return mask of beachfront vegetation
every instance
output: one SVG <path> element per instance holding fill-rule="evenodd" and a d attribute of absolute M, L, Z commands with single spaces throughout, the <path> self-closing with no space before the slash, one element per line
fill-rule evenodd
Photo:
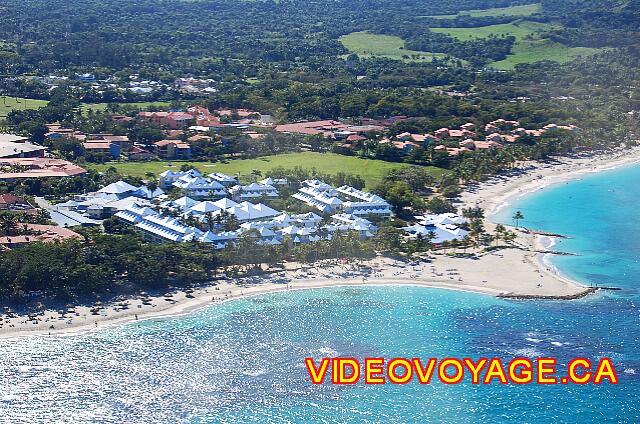
<path fill-rule="evenodd" d="M 264 247 L 255 242 L 259 239 L 250 232 L 244 234 L 233 248 L 219 251 L 195 243 L 173 244 L 147 243 L 135 235 L 104 235 L 83 230 L 86 240 L 71 240 L 53 244 L 33 243 L 18 250 L 0 254 L 0 299 L 22 302 L 30 293 L 32 299 L 40 301 L 62 301 L 66 302 L 93 301 L 97 298 L 109 299 L 115 296 L 143 291 L 166 291 L 172 289 L 193 287 L 210 281 L 222 273 L 250 272 L 263 264 L 276 267 L 285 260 L 296 260 L 302 263 L 331 258 L 347 258 L 351 260 L 370 257 L 374 254 L 372 242 L 365 242 L 350 234 L 327 241 L 297 246 L 286 242 L 279 246 Z"/>

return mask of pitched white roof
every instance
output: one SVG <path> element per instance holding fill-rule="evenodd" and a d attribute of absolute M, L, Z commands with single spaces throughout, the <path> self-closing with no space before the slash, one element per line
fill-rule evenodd
<path fill-rule="evenodd" d="M 219 173 L 212 173 L 207 176 L 219 182 L 227 182 L 232 183 L 238 181 L 233 177 L 225 174 Z"/>
<path fill-rule="evenodd" d="M 157 188 L 153 191 L 146 186 L 143 185 L 138 188 L 136 192 L 136 196 L 151 199 L 158 197 L 164 194 L 163 190 L 159 188 Z"/>
<path fill-rule="evenodd" d="M 238 205 L 238 203 L 230 199 L 226 198 L 222 198 L 212 203 L 221 209 L 227 209 Z"/>
<path fill-rule="evenodd" d="M 124 181 L 119 181 L 108 185 L 104 187 L 98 191 L 99 193 L 116 194 L 120 194 L 134 191 L 138 190 L 138 188 Z"/>
<path fill-rule="evenodd" d="M 217 206 L 214 202 L 208 201 L 204 201 L 199 203 L 198 203 L 189 209 L 189 213 L 190 212 L 198 214 L 204 214 L 206 213 L 219 211 L 221 208 Z"/>
<path fill-rule="evenodd" d="M 194 206 L 195 205 L 199 202 L 186 196 L 184 196 L 180 198 L 175 200 L 163 203 L 162 206 L 176 208 L 178 208 L 182 210 L 186 210 Z"/>
<path fill-rule="evenodd" d="M 262 204 L 254 205 L 248 202 L 243 202 L 235 206 L 230 208 L 226 211 L 236 216 L 239 221 L 249 221 L 256 220 L 269 217 L 275 217 L 281 213 L 267 206 Z"/>

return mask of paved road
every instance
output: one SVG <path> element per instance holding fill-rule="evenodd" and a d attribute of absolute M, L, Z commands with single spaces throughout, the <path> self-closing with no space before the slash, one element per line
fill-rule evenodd
<path fill-rule="evenodd" d="M 38 206 L 39 207 L 43 209 L 51 210 L 56 208 L 48 202 L 45 198 L 41 197 L 35 197 L 35 201 Z"/>

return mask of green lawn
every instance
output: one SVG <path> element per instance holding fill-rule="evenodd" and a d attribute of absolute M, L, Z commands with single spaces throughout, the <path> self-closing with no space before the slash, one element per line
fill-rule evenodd
<path fill-rule="evenodd" d="M 457 14 L 445 15 L 439 15 L 425 16 L 429 18 L 444 19 L 455 19 L 459 16 L 484 17 L 526 17 L 542 11 L 542 7 L 540 3 L 533 4 L 513 6 L 509 7 L 484 9 L 462 11 Z"/>
<path fill-rule="evenodd" d="M 386 170 L 404 166 L 403 164 L 374 160 L 369 160 L 329 153 L 303 152 L 264 157 L 259 159 L 233 160 L 228 163 L 192 162 L 188 163 L 204 173 L 220 172 L 234 176 L 238 172 L 242 175 L 249 175 L 255 169 L 263 172 L 278 167 L 293 168 L 297 166 L 310 169 L 315 168 L 320 172 L 334 174 L 341 172 L 352 173 L 362 176 L 365 180 L 367 188 L 374 187 L 381 179 Z M 103 171 L 110 166 L 115 166 L 121 174 L 134 176 L 143 177 L 150 171 L 157 175 L 168 169 L 177 170 L 186 162 L 175 161 L 169 166 L 167 161 L 158 161 L 156 162 L 115 162 L 102 165 L 90 165 L 90 167 L 99 171 Z M 427 169 L 437 177 L 446 171 L 439 168 L 429 167 Z"/>
<path fill-rule="evenodd" d="M 588 56 L 597 53 L 600 49 L 581 47 L 568 47 L 558 43 L 547 40 L 520 41 L 513 46 L 512 53 L 506 59 L 492 63 L 492 67 L 505 70 L 513 69 L 518 64 L 533 63 L 545 60 L 554 61 L 560 63 L 568 62 L 580 56 Z"/>
<path fill-rule="evenodd" d="M 6 96 L 0 96 L 0 118 L 6 117 L 11 110 L 16 110 L 37 109 L 41 107 L 46 106 L 48 102 L 44 100 L 36 100 L 32 99 L 18 98 Z"/>
<path fill-rule="evenodd" d="M 355 32 L 350 34 L 340 37 L 339 41 L 352 53 L 357 53 L 361 58 L 374 57 L 384 57 L 396 60 L 415 61 L 432 61 L 433 54 L 426 52 L 414 51 L 405 49 L 405 42 L 400 37 L 394 36 L 374 34 L 367 32 Z M 440 58 L 447 56 L 439 53 L 435 57 Z M 410 56 L 408 59 L 402 56 Z"/>
<path fill-rule="evenodd" d="M 518 64 L 531 63 L 547 60 L 563 63 L 574 59 L 579 56 L 586 56 L 596 53 L 599 49 L 585 48 L 581 47 L 575 48 L 568 47 L 561 44 L 542 37 L 542 31 L 552 29 L 555 25 L 526 21 L 517 21 L 509 24 L 503 24 L 472 28 L 430 28 L 431 31 L 446 34 L 459 40 L 486 38 L 492 35 L 499 36 L 514 36 L 516 40 L 511 53 L 506 59 L 492 63 L 492 67 L 505 70 L 512 69 Z"/>
<path fill-rule="evenodd" d="M 154 107 L 166 107 L 170 105 L 170 102 L 166 101 L 154 101 L 150 102 L 143 102 L 121 103 L 117 104 L 123 105 L 127 105 L 135 107 L 140 109 L 144 109 Z M 106 110 L 108 103 L 83 103 L 80 107 L 82 112 L 85 117 L 88 112 L 91 109 L 96 112 Z"/>
<path fill-rule="evenodd" d="M 518 21 L 511 23 L 469 28 L 430 28 L 431 32 L 442 33 L 462 41 L 473 39 L 486 38 L 492 35 L 498 36 L 514 36 L 518 42 L 529 36 L 533 36 L 544 30 L 553 28 L 553 25 L 528 21 Z"/>

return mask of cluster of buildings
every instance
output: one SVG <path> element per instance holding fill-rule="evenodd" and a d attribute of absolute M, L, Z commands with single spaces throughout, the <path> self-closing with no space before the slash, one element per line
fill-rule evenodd
<path fill-rule="evenodd" d="M 236 201 L 240 201 L 264 198 L 265 199 L 279 198 L 278 185 L 288 185 L 287 179 L 275 179 L 269 178 L 253 183 L 246 185 L 241 185 L 236 178 L 225 174 L 214 172 L 205 177 L 199 172 L 193 169 L 186 171 L 164 171 L 159 178 L 159 187 L 166 189 L 174 187 L 180 190 L 187 196 L 197 199 L 217 199 L 228 197 Z"/>
<path fill-rule="evenodd" d="M 245 109 L 222 109 L 218 110 L 213 113 L 206 108 L 201 106 L 192 106 L 183 111 L 149 111 L 139 112 L 138 117 L 152 122 L 158 126 L 173 129 L 180 129 L 188 127 L 193 130 L 208 130 L 226 127 L 232 127 L 247 128 L 251 126 L 270 126 L 273 122 L 273 118 L 268 115 L 263 115 L 258 112 L 252 111 Z"/>
<path fill-rule="evenodd" d="M 48 131 L 45 135 L 46 139 L 54 145 L 58 141 L 66 139 L 70 139 L 75 140 L 81 143 L 85 153 L 103 154 L 115 159 L 119 158 L 124 151 L 128 151 L 131 148 L 132 144 L 127 135 L 101 134 L 88 134 L 68 128 L 64 128 L 60 124 L 55 123 L 46 125 Z"/>
<path fill-rule="evenodd" d="M 96 220 L 114 216 L 123 223 L 133 226 L 142 232 L 148 240 L 181 242 L 196 241 L 210 244 L 215 248 L 224 248 L 249 231 L 256 237 L 259 244 L 276 245 L 288 240 L 294 243 L 304 243 L 330 239 L 338 233 L 354 231 L 362 238 L 372 237 L 378 228 L 364 217 L 365 212 L 389 216 L 391 212 L 388 204 L 378 197 L 347 186 L 336 189 L 320 181 L 306 181 L 301 189 L 313 187 L 320 187 L 339 201 L 332 209 L 322 209 L 324 217 L 312 212 L 301 214 L 286 214 L 255 200 L 280 196 L 277 187 L 288 184 L 287 180 L 268 178 L 259 182 L 241 186 L 234 177 L 219 173 L 212 173 L 205 177 L 196 170 L 182 171 L 165 171 L 160 178 L 160 187 L 152 190 L 145 186 L 137 187 L 122 181 L 108 185 L 97 192 L 75 197 L 70 201 L 57 205 L 58 211 L 65 210 Z M 168 200 L 162 189 L 177 188 L 183 193 L 183 197 L 173 200 Z M 232 216 L 237 228 L 229 230 L 228 221 Z M 187 225 L 195 222 L 199 225 Z"/>
<path fill-rule="evenodd" d="M 134 204 L 114 215 L 122 222 L 133 226 L 142 232 L 147 240 L 162 242 L 170 241 L 177 242 L 199 242 L 209 244 L 216 249 L 222 249 L 237 241 L 244 234 L 252 234 L 260 245 L 278 245 L 288 240 L 292 243 L 305 243 L 331 239 L 338 232 L 357 231 L 362 238 L 373 237 L 376 228 L 371 222 L 354 216 L 342 215 L 333 216 L 329 224 L 322 225 L 323 218 L 313 213 L 301 214 L 290 214 L 282 213 L 260 203 L 256 204 L 248 202 L 237 203 L 229 199 L 222 199 L 212 202 L 206 201 L 198 202 L 186 197 L 174 201 L 162 203 L 162 207 L 171 209 L 177 216 L 165 215 L 156 208 Z M 224 214 L 235 217 L 239 224 L 238 228 L 230 231 L 224 229 L 224 224 L 215 218 Z M 209 230 L 205 231 L 193 226 L 186 225 L 183 220 L 187 217 L 195 217 L 208 223 Z"/>
<path fill-rule="evenodd" d="M 194 169 L 186 171 L 165 171 L 160 177 L 160 186 L 154 189 L 144 186 L 137 187 L 126 182 L 120 181 L 107 185 L 96 192 L 73 196 L 71 200 L 56 205 L 51 212 L 52 219 L 61 218 L 60 225 L 94 225 L 98 225 L 101 220 L 114 216 L 123 223 L 131 225 L 140 230 L 148 240 L 181 242 L 194 241 L 210 243 L 216 248 L 222 248 L 235 241 L 243 234 L 253 230 L 258 242 L 267 245 L 281 244 L 287 237 L 294 243 L 304 243 L 330 239 L 337 233 L 355 231 L 363 238 L 372 237 L 378 228 L 363 216 L 370 214 L 391 215 L 390 206 L 383 199 L 348 186 L 336 189 L 318 180 L 306 181 L 301 189 L 312 187 L 320 187 L 328 193 L 336 195 L 338 201 L 332 209 L 322 209 L 323 217 L 316 213 L 290 214 L 281 212 L 261 203 L 260 199 L 277 198 L 279 194 L 277 187 L 289 184 L 286 179 L 268 179 L 242 186 L 234 177 L 215 172 L 205 177 Z M 172 188 L 180 190 L 183 196 L 170 201 L 164 191 Z M 225 229 L 231 216 L 237 227 L 231 231 Z"/>
<path fill-rule="evenodd" d="M 328 139 L 332 139 L 347 145 L 358 141 L 365 140 L 364 133 L 372 131 L 383 131 L 385 127 L 378 124 L 350 125 L 334 120 L 324 120 L 320 121 L 310 121 L 284 124 L 275 126 L 274 130 L 278 132 L 311 136 L 318 135 Z"/>
<path fill-rule="evenodd" d="M 303 185 L 293 197 L 317 209 L 323 213 L 332 213 L 338 211 L 347 214 L 358 216 L 376 215 L 384 217 L 389 217 L 392 213 L 390 204 L 382 198 L 372 193 L 365 192 L 346 185 L 338 188 L 335 188 L 330 185 L 318 180 L 310 180 L 303 182 Z"/>
<path fill-rule="evenodd" d="M 164 93 L 172 91 L 179 91 L 174 85 L 168 84 L 158 81 L 142 78 L 138 75 L 130 75 L 129 77 L 120 79 L 116 77 L 100 78 L 91 72 L 77 73 L 70 77 L 57 75 L 37 76 L 23 76 L 17 78 L 40 83 L 50 91 L 62 85 L 72 88 L 77 92 L 90 91 L 94 93 L 102 94 L 106 92 L 114 93 L 118 93 L 121 99 L 129 99 L 133 96 L 138 96 L 142 98 L 147 98 L 157 93 Z"/>
<path fill-rule="evenodd" d="M 47 157 L 47 148 L 36 144 L 30 143 L 26 137 L 19 136 L 12 134 L 0 134 L 0 180 L 28 178 L 67 177 L 83 174 L 86 170 L 70 162 L 58 159 Z"/>
<path fill-rule="evenodd" d="M 278 196 L 274 184 L 287 184 L 284 180 L 265 180 L 245 186 L 237 185 L 228 187 L 229 197 L 220 197 L 220 193 L 210 193 L 207 200 L 200 200 L 187 196 L 171 201 L 166 201 L 157 206 L 136 202 L 115 214 L 118 219 L 141 230 L 147 239 L 155 241 L 175 241 L 179 242 L 196 241 L 212 244 L 215 249 L 223 248 L 234 242 L 243 234 L 251 231 L 259 244 L 270 245 L 279 245 L 287 239 L 294 243 L 304 243 L 330 239 L 337 233 L 355 231 L 363 238 L 373 237 L 377 229 L 369 220 L 357 215 L 343 212 L 335 213 L 326 219 L 316 213 L 296 214 L 283 213 L 261 203 L 252 203 L 243 199 L 248 198 Z M 235 180 L 231 177 L 220 174 L 211 174 L 208 178 L 204 178 L 196 170 L 175 173 L 164 173 L 164 186 L 170 184 L 175 187 L 187 187 L 185 193 L 190 193 L 189 182 L 203 180 L 208 184 L 216 184 L 225 189 L 223 183 Z M 239 227 L 231 231 L 225 230 L 225 220 L 233 216 Z M 203 224 L 197 227 L 185 225 L 187 218 L 195 219 Z M 203 226 L 210 230 L 202 231 Z M 335 209 L 326 213 L 339 211 Z M 314 184 L 320 182 L 308 182 Z"/>
<path fill-rule="evenodd" d="M 501 119 L 497 119 L 485 125 L 481 131 L 477 129 L 474 123 L 466 123 L 456 129 L 442 128 L 427 134 L 415 134 L 407 132 L 399 134 L 394 137 L 381 140 L 380 144 L 389 144 L 406 153 L 417 147 L 424 147 L 428 144 L 435 144 L 435 150 L 444 151 L 450 156 L 457 156 L 462 153 L 494 148 L 501 148 L 507 144 L 514 143 L 526 136 L 537 138 L 551 130 L 573 131 L 578 128 L 573 125 L 565 125 L 549 124 L 539 129 L 526 129 L 522 127 L 519 121 Z"/>
<path fill-rule="evenodd" d="M 52 218 L 62 225 L 74 221 L 79 225 L 98 225 L 101 220 L 111 217 L 120 211 L 135 203 L 150 205 L 154 199 L 159 199 L 164 195 L 164 191 L 158 188 L 152 190 L 146 186 L 137 187 L 123 181 L 119 181 L 108 185 L 95 192 L 78 195 L 74 195 L 70 200 L 56 205 Z"/>
<path fill-rule="evenodd" d="M 178 78 L 174 81 L 174 85 L 177 91 L 181 93 L 188 94 L 212 94 L 218 91 L 214 86 L 218 83 L 212 79 L 199 79 L 191 77 L 187 77 L 185 78 Z"/>

